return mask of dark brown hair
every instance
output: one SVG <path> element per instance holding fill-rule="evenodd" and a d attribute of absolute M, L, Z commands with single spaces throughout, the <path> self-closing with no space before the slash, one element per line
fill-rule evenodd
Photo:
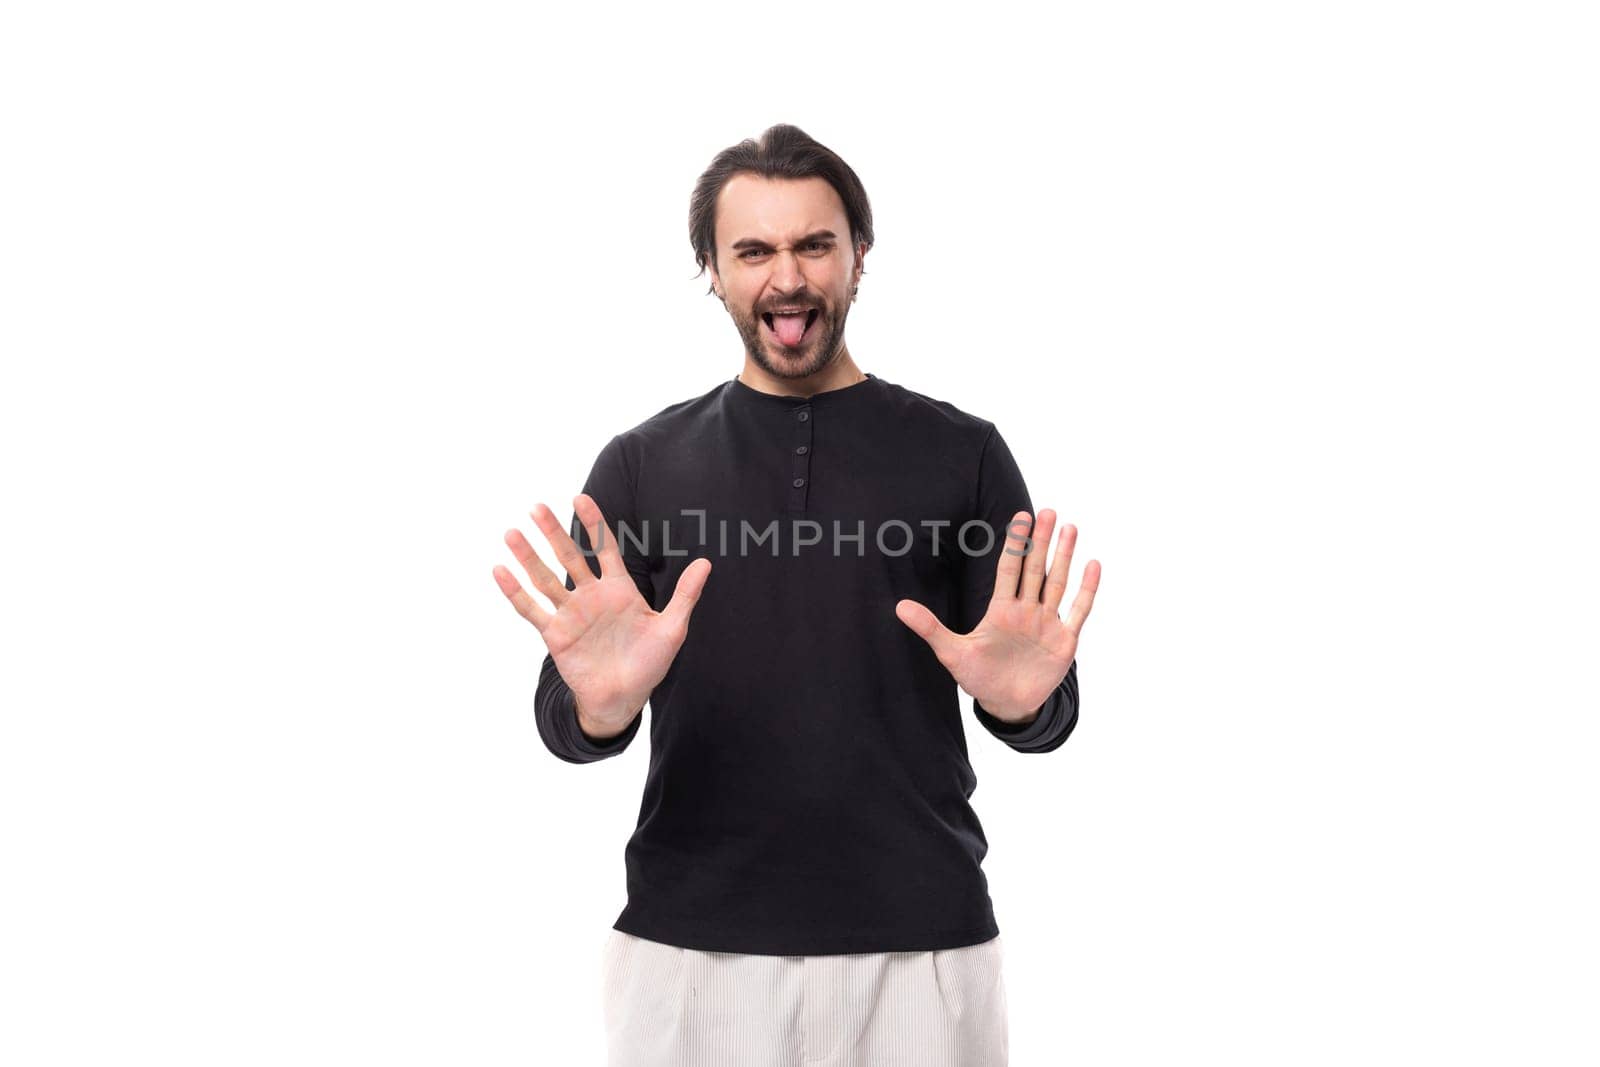
<path fill-rule="evenodd" d="M 689 217 L 690 237 L 700 275 L 708 264 L 716 265 L 715 219 L 718 196 L 729 179 L 739 173 L 749 173 L 770 179 L 801 179 L 820 176 L 830 184 L 842 199 L 851 232 L 851 249 L 864 242 L 869 249 L 874 243 L 871 207 L 863 185 L 851 167 L 844 160 L 794 125 L 779 124 L 769 127 L 758 139 L 747 139 L 718 153 L 697 181 L 692 194 Z"/>

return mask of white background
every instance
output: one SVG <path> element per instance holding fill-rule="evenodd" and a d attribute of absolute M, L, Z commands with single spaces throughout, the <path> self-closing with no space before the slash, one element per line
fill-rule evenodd
<path fill-rule="evenodd" d="M 738 336 L 692 264 L 685 217 L 692 181 L 720 148 L 791 121 L 845 156 L 868 186 L 878 230 L 847 338 L 861 368 L 997 421 L 1041 505 L 1081 527 L 1079 558 L 1103 561 L 1102 591 L 1080 648 L 1083 718 L 1063 749 L 1024 757 L 969 724 L 992 891 L 1006 947 L 1014 1065 L 1594 1064 L 1598 1058 L 1595 643 L 1596 37 L 1575 4 L 1346 3 L 920 6 L 883 14 L 826 5 L 609 10 L 478 4 L 12 5 L 0 21 L 0 302 L 4 656 L 0 758 L 0 1059 L 9 1064 L 602 1064 L 598 954 L 624 899 L 623 847 L 637 813 L 648 735 L 614 761 L 568 766 L 542 748 L 531 706 L 542 645 L 492 584 L 503 533 L 541 499 L 563 515 L 608 437 L 737 373 Z"/>

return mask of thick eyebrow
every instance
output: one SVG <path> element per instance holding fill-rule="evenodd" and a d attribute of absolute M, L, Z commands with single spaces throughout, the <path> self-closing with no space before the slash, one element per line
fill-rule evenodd
<path fill-rule="evenodd" d="M 759 248 L 766 249 L 772 247 L 765 242 L 755 238 L 743 238 L 730 245 L 732 250 L 739 251 L 748 248 Z M 795 243 L 802 245 L 814 240 L 823 239 L 836 239 L 836 235 L 831 230 L 819 230 L 805 235 Z"/>

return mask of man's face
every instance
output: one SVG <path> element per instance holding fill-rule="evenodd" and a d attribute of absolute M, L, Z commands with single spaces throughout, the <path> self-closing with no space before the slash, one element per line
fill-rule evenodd
<path fill-rule="evenodd" d="M 825 179 L 771 180 L 742 172 L 729 179 L 719 196 L 715 230 L 717 256 L 711 274 L 752 360 L 771 376 L 788 379 L 808 377 L 827 367 L 841 350 L 853 287 L 858 283 L 865 248 L 851 249 L 849 222 L 841 198 Z M 787 316 L 776 314 L 780 309 L 801 309 L 800 314 Z"/>

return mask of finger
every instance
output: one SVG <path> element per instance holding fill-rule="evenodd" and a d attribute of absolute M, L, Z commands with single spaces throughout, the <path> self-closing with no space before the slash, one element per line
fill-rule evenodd
<path fill-rule="evenodd" d="M 702 557 L 690 562 L 678 579 L 673 596 L 660 614 L 674 625 L 682 627 L 686 630 L 690 615 L 698 602 L 711 569 L 710 561 Z"/>
<path fill-rule="evenodd" d="M 550 617 L 520 585 L 508 569 L 503 566 L 498 565 L 492 570 L 496 583 L 518 613 L 530 622 L 542 633 Z"/>
<path fill-rule="evenodd" d="M 1101 568 L 1098 560 L 1091 560 L 1086 564 L 1080 589 L 1070 609 L 1065 625 L 1075 634 L 1079 632 L 1090 611 L 1100 580 Z"/>
<path fill-rule="evenodd" d="M 929 644 L 938 659 L 948 667 L 956 659 L 958 636 L 942 624 L 935 614 L 925 606 L 913 600 L 903 599 L 895 604 L 895 615 L 910 629 Z"/>
<path fill-rule="evenodd" d="M 588 533 L 591 547 L 599 555 L 602 577 L 627 576 L 627 571 L 612 532 L 596 502 L 588 494 L 580 493 L 574 499 L 575 511 Z"/>
<path fill-rule="evenodd" d="M 1030 538 L 1031 544 L 1026 547 L 1027 554 L 1023 558 L 1023 566 L 1019 599 L 1026 603 L 1035 603 L 1039 601 L 1041 588 L 1045 578 L 1045 564 L 1056 522 L 1056 513 L 1050 509 L 1042 509 L 1039 513 Z"/>
<path fill-rule="evenodd" d="M 537 591 L 542 593 L 558 611 L 569 593 L 564 584 L 544 563 L 520 531 L 513 528 L 505 533 L 505 542 L 521 565 Z"/>
<path fill-rule="evenodd" d="M 1043 604 L 1046 612 L 1051 615 L 1059 615 L 1059 607 L 1066 591 L 1069 579 L 1070 567 L 1078 531 L 1075 525 L 1069 523 L 1064 525 L 1061 529 L 1055 554 L 1044 588 Z"/>
<path fill-rule="evenodd" d="M 597 580 L 581 550 L 547 506 L 541 502 L 537 504 L 531 514 L 574 586 Z"/>
<path fill-rule="evenodd" d="M 1025 545 L 1025 538 L 1031 522 L 1031 517 L 1027 511 L 1018 511 L 1001 533 L 1003 546 L 998 558 L 995 580 L 990 604 L 1016 599 L 1019 579 L 1022 568 L 1022 551 Z"/>

